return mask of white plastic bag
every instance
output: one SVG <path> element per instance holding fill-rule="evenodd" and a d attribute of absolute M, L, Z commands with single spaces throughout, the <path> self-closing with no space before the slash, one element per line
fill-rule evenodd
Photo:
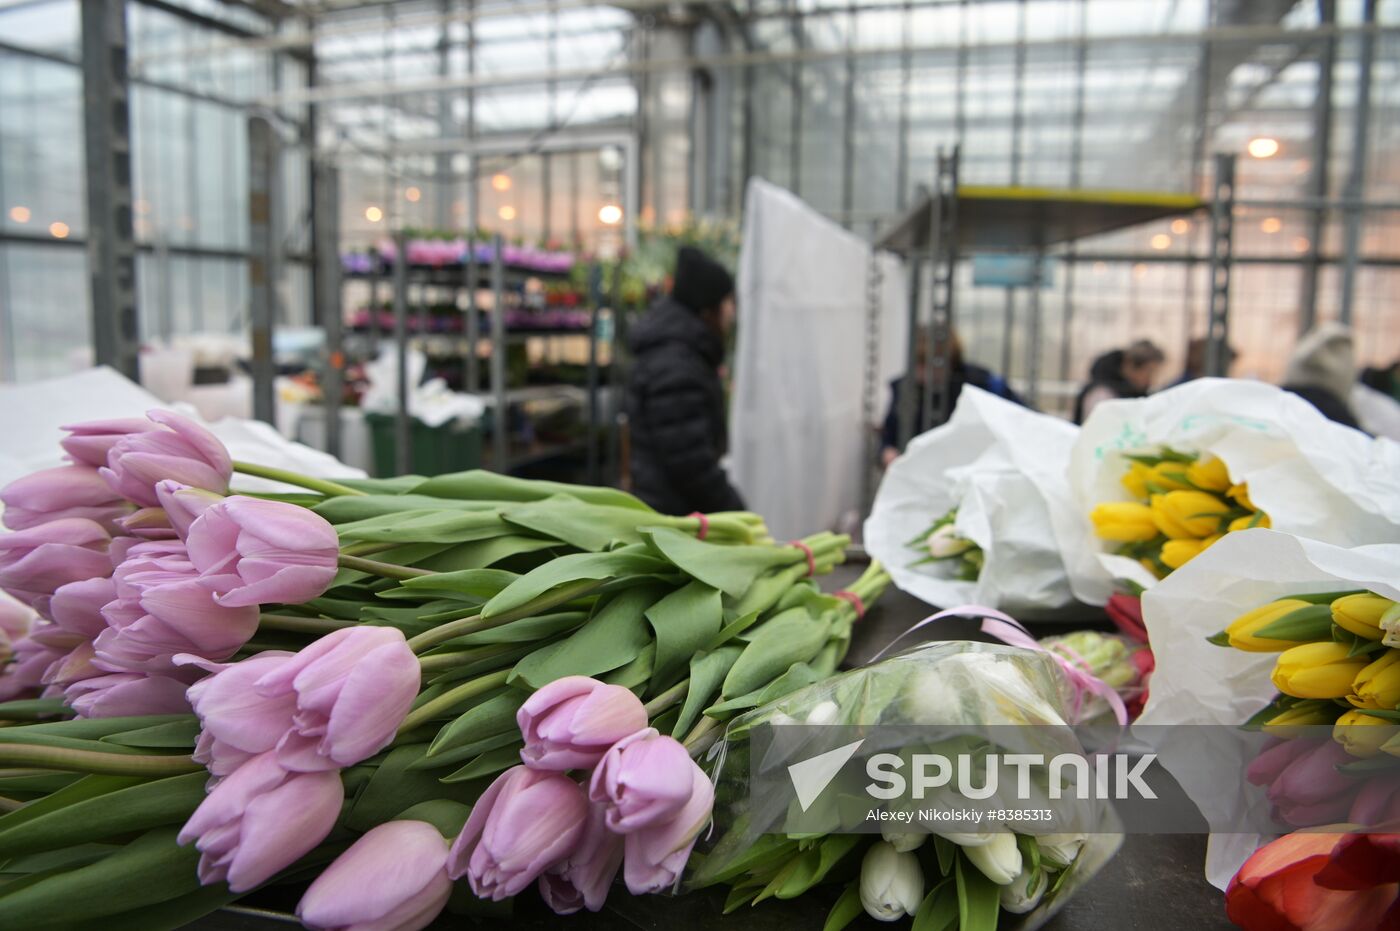
<path fill-rule="evenodd" d="M 1184 453 L 1208 453 L 1223 460 L 1234 483 L 1248 483 L 1249 497 L 1269 518 L 1273 529 L 1340 546 L 1400 542 L 1400 444 L 1369 436 L 1328 420 L 1310 404 L 1295 395 L 1261 382 L 1221 379 L 1199 379 L 1145 398 L 1108 401 L 1096 406 L 1081 431 L 1070 460 L 1070 480 L 1075 500 L 1071 526 L 1058 526 L 1075 595 L 1089 603 L 1103 603 L 1113 579 L 1126 579 L 1149 589 L 1159 581 L 1136 561 L 1110 553 L 1114 545 L 1095 536 L 1088 515 L 1098 503 L 1132 499 L 1120 480 L 1128 466 L 1125 454 L 1153 454 L 1165 446 Z"/>
<path fill-rule="evenodd" d="M 1054 530 L 1056 523 L 1072 528 L 1072 500 L 1065 474 L 1078 429 L 1057 418 L 1037 413 L 972 386 L 964 386 L 949 422 L 915 438 L 886 471 L 863 531 L 867 551 L 886 566 L 896 586 L 930 604 L 942 607 L 972 603 L 1002 608 L 1025 618 L 1067 606 L 1074 601 L 1064 564 L 1063 547 Z M 913 566 L 921 554 L 907 545 L 953 507 L 958 509 L 955 525 L 960 535 L 978 544 L 986 561 L 975 583 L 951 578 L 947 563 L 936 562 Z M 1107 582 L 1095 593 L 1101 603 L 1112 592 Z"/>
<path fill-rule="evenodd" d="M 1365 588 L 1389 598 L 1400 599 L 1400 545 L 1371 545 L 1347 549 L 1268 530 L 1257 529 L 1231 533 L 1143 595 L 1142 609 L 1156 661 L 1148 702 L 1137 723 L 1141 725 L 1241 725 L 1270 702 L 1278 692 L 1270 678 L 1278 654 L 1249 652 L 1212 645 L 1206 638 L 1222 630 L 1239 615 L 1277 599 L 1291 595 Z M 1204 772 L 1198 765 L 1200 746 L 1182 747 L 1178 755 L 1169 744 L 1158 747 L 1159 757 L 1212 825 L 1243 824 L 1249 797 L 1210 782 L 1225 765 Z M 1261 840 L 1256 834 L 1213 834 L 1206 864 L 1206 879 L 1222 889 Z M 1222 739 L 1219 750 L 1240 757 L 1227 767 L 1243 775 L 1248 764 L 1242 743 Z M 1199 740 L 1201 731 L 1192 729 L 1182 740 Z"/>

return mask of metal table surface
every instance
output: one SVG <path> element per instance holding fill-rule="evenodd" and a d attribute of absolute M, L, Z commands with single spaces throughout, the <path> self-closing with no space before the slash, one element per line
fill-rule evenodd
<path fill-rule="evenodd" d="M 1222 894 L 1207 883 L 1203 875 L 1206 841 L 1203 835 L 1127 835 L 1119 852 L 1045 927 L 1049 931 L 1165 931 L 1178 928 L 1205 931 L 1234 927 L 1226 918 Z M 518 931 L 638 929 L 642 931 L 812 931 L 821 927 L 838 889 L 821 887 L 793 901 L 769 901 L 723 916 L 724 890 L 710 890 L 677 898 L 614 894 L 601 912 L 559 917 L 550 912 L 535 895 L 522 896 L 510 921 L 444 915 L 430 927 L 434 930 L 465 926 L 508 927 Z M 891 587 L 855 629 L 847 665 L 861 665 L 914 623 L 933 612 L 925 604 Z M 296 890 L 271 889 L 246 899 L 238 907 L 213 914 L 189 926 L 204 931 L 277 931 L 295 920 L 288 913 L 296 906 Z M 986 640 L 972 619 L 952 618 L 907 637 L 900 648 L 925 640 Z M 1039 623 L 1032 630 L 1041 636 L 1090 627 L 1108 630 L 1112 627 L 1102 614 L 1086 608 L 1079 621 Z M 850 562 L 821 580 L 828 591 L 854 580 L 864 566 Z M 850 928 L 871 930 L 891 927 L 863 915 Z"/>

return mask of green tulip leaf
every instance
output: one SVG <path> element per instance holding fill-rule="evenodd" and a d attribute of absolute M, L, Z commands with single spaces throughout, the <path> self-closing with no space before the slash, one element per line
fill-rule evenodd
<path fill-rule="evenodd" d="M 933 887 L 920 904 L 914 916 L 911 931 L 957 931 L 959 918 L 959 899 L 955 882 L 951 879 L 944 879 Z"/>
<path fill-rule="evenodd" d="M 48 734 L 85 740 L 100 740 L 111 735 L 167 723 L 196 720 L 193 715 L 185 714 L 134 716 L 104 718 L 81 718 L 4 728 L 1 734 L 12 735 L 21 733 L 34 734 Z"/>
<path fill-rule="evenodd" d="M 958 856 L 955 869 L 958 909 L 958 928 L 962 931 L 996 931 L 1000 904 L 1000 888 L 964 856 Z"/>
<path fill-rule="evenodd" d="M 792 609 L 768 620 L 752 632 L 747 645 L 726 678 L 721 694 L 728 699 L 761 688 L 795 664 L 813 659 L 826 643 L 831 627 L 830 623 L 820 618 L 814 618 L 803 609 Z"/>
<path fill-rule="evenodd" d="M 788 874 L 774 892 L 777 899 L 791 899 L 803 894 L 825 878 L 864 838 L 858 834 L 836 834 L 827 837 L 808 850 L 796 868 Z"/>
<path fill-rule="evenodd" d="M 467 711 L 442 728 L 427 750 L 425 759 L 431 759 L 486 737 L 508 732 L 514 732 L 517 713 L 530 694 L 522 689 L 507 688 Z"/>
<path fill-rule="evenodd" d="M 339 484 L 363 492 L 367 495 L 403 495 L 411 492 L 426 480 L 425 476 L 408 474 L 385 478 L 342 478 L 335 480 Z"/>
<path fill-rule="evenodd" d="M 12 721 L 23 720 L 34 720 L 48 718 L 62 718 L 72 716 L 72 711 L 59 698 L 17 700 L 0 703 L 0 720 Z"/>
<path fill-rule="evenodd" d="M 508 745 L 489 750 L 477 755 L 471 762 L 441 779 L 445 783 L 449 783 L 493 777 L 506 770 L 521 763 L 520 752 L 520 744 L 518 740 Z"/>
<path fill-rule="evenodd" d="M 445 799 L 434 799 L 411 806 L 400 813 L 392 820 L 403 821 L 421 821 L 433 825 L 445 839 L 454 839 L 460 832 L 470 814 L 471 805 Z"/>
<path fill-rule="evenodd" d="M 145 782 L 140 776 L 88 775 L 80 778 L 67 787 L 0 817 L 0 832 L 6 832 L 37 818 L 62 810 L 70 806 Z"/>
<path fill-rule="evenodd" d="M 473 569 L 422 576 L 403 581 L 400 588 L 383 593 L 380 597 L 391 598 L 446 598 L 484 604 L 523 578 L 512 573 L 496 569 Z"/>
<path fill-rule="evenodd" d="M 863 907 L 860 897 L 858 882 L 852 882 L 846 888 L 833 905 L 823 925 L 822 931 L 841 931 L 862 913 Z"/>
<path fill-rule="evenodd" d="M 442 510 L 459 512 L 477 510 L 481 511 L 494 510 L 498 502 L 468 502 L 414 494 L 370 494 L 361 496 L 341 495 L 323 499 L 311 509 L 331 523 L 341 525 L 412 511 Z"/>
<path fill-rule="evenodd" d="M 673 528 L 654 527 L 646 530 L 644 534 L 655 548 L 672 564 L 688 575 L 734 598 L 741 598 L 752 586 L 759 576 L 773 569 L 789 566 L 800 561 L 805 563 L 805 557 L 796 548 L 770 545 L 731 545 L 705 542 Z"/>
<path fill-rule="evenodd" d="M 474 803 L 484 785 L 470 781 L 445 786 L 433 773 L 414 768 L 412 764 L 422 759 L 427 749 L 427 744 L 408 744 L 393 748 L 378 766 L 343 819 L 344 825 L 351 830 L 362 833 L 394 817 L 406 808 L 420 802 L 442 799 L 468 804 Z"/>
<path fill-rule="evenodd" d="M 420 509 L 399 511 L 339 525 L 337 531 L 342 541 L 413 544 L 452 544 L 481 540 L 510 533 L 510 528 L 501 519 L 495 509 L 467 510 Z"/>
<path fill-rule="evenodd" d="M 592 504 L 633 509 L 652 513 L 652 509 L 632 495 L 617 489 L 522 479 L 483 470 L 470 471 L 440 475 L 412 487 L 413 494 L 452 499 L 522 502 L 538 501 L 560 494 L 564 494 Z"/>
<path fill-rule="evenodd" d="M 671 735 L 679 739 L 690 732 L 704 708 L 708 705 L 717 693 L 725 677 L 741 652 L 741 646 L 731 645 L 697 655 L 690 661 L 690 682 L 682 709 Z"/>
<path fill-rule="evenodd" d="M 238 899 L 240 895 L 229 890 L 227 886 L 221 883 L 199 889 L 194 892 L 152 905 L 114 915 L 103 916 L 100 923 L 101 931 L 177 931 L 220 909 Z M 38 926 L 31 931 L 57 931 L 74 927 L 65 920 L 57 924 L 46 924 Z"/>
<path fill-rule="evenodd" d="M 638 527 L 653 526 L 668 519 L 659 515 L 629 507 L 613 507 L 586 503 L 570 495 L 559 495 L 545 500 L 502 509 L 501 516 L 506 522 L 561 541 L 588 552 L 600 552 L 619 544 L 636 544 L 643 541 Z"/>
<path fill-rule="evenodd" d="M 651 683 L 654 691 L 658 683 L 676 675 L 723 627 L 723 610 L 719 591 L 705 583 L 694 581 L 663 598 L 648 609 L 645 615 L 655 634 L 656 649 Z"/>
<path fill-rule="evenodd" d="M 577 586 L 578 593 L 591 589 L 595 584 L 620 577 L 661 571 L 665 566 L 664 562 L 647 552 L 643 546 L 637 545 L 608 552 L 571 554 L 559 557 L 518 578 L 488 602 L 482 609 L 482 618 L 489 618 L 521 609 L 550 593 L 568 586 Z"/>
<path fill-rule="evenodd" d="M 0 859 L 31 853 L 82 844 L 115 836 L 186 821 L 206 796 L 207 772 L 197 772 L 133 785 L 70 803 L 12 826 L 0 818 Z"/>
<path fill-rule="evenodd" d="M 197 718 L 190 716 L 184 720 L 156 725 L 106 736 L 100 739 L 106 743 L 112 743 L 128 747 L 170 749 L 192 749 L 196 744 L 200 731 L 200 725 Z"/>
<path fill-rule="evenodd" d="M 571 675 L 594 676 L 620 668 L 633 661 L 652 640 L 645 613 L 664 594 L 664 589 L 653 586 L 642 586 L 621 591 L 599 605 L 590 619 L 561 643 L 537 650 L 517 663 L 511 675 L 511 682 L 518 680 L 538 689 L 551 681 Z"/>
<path fill-rule="evenodd" d="M 483 540 L 456 544 L 437 554 L 412 565 L 435 572 L 453 572 L 463 570 L 488 568 L 513 557 L 560 546 L 556 540 L 516 534 L 506 534 Z"/>
<path fill-rule="evenodd" d="M 624 666 L 599 677 L 603 681 L 608 684 L 617 685 L 636 691 L 652 679 L 655 651 L 655 643 L 648 643 L 638 654 L 636 658 Z"/>
<path fill-rule="evenodd" d="M 1253 632 L 1252 637 L 1256 639 L 1265 639 L 1307 642 L 1330 639 L 1332 635 L 1332 616 L 1330 604 L 1310 605 L 1306 607 L 1298 608 Z"/>
<path fill-rule="evenodd" d="M 1289 594 L 1284 597 L 1293 600 L 1300 600 L 1310 604 L 1329 605 L 1334 601 L 1344 597 L 1360 594 L 1365 594 L 1369 591 L 1365 589 L 1352 589 L 1346 590 L 1305 594 Z"/>

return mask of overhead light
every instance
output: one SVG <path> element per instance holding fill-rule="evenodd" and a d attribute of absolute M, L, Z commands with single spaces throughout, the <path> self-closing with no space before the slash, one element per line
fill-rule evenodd
<path fill-rule="evenodd" d="M 516 209 L 510 205 L 502 205 L 498 211 L 498 215 L 501 220 L 507 221 L 511 221 L 515 219 L 517 214 Z"/>
<path fill-rule="evenodd" d="M 623 211 L 618 205 L 612 204 L 606 204 L 599 209 L 598 218 L 604 225 L 615 225 L 621 221 L 623 215 Z"/>
<path fill-rule="evenodd" d="M 31 217 L 31 212 L 26 206 L 15 206 L 9 209 L 8 214 L 11 220 L 19 224 L 27 223 Z"/>
<path fill-rule="evenodd" d="M 1172 242 L 1171 236 L 1161 233 L 1151 236 L 1150 244 L 1153 249 L 1162 250 L 1168 249 Z"/>
<path fill-rule="evenodd" d="M 1095 261 L 1092 266 L 1093 273 L 1097 275 L 1106 273 L 1107 268 L 1106 262 L 1101 261 Z"/>
<path fill-rule="evenodd" d="M 496 173 L 491 180 L 491 185 L 494 190 L 502 192 L 510 190 L 512 185 L 512 180 L 508 175 L 501 173 Z"/>
<path fill-rule="evenodd" d="M 1306 252 L 1310 249 L 1311 245 L 1310 241 L 1305 237 L 1300 236 L 1294 238 L 1292 245 L 1295 252 L 1302 253 Z"/>
<path fill-rule="evenodd" d="M 1171 232 L 1177 235 L 1184 235 L 1189 231 L 1190 227 L 1189 221 L 1184 218 L 1178 218 L 1173 220 L 1170 226 Z"/>
<path fill-rule="evenodd" d="M 368 221 L 376 223 L 383 219 L 383 212 L 378 206 L 368 206 L 363 214 Z"/>
<path fill-rule="evenodd" d="M 1138 263 L 1133 266 L 1132 271 L 1134 278 L 1140 279 L 1146 276 L 1147 270 L 1146 264 L 1142 263 Z"/>
<path fill-rule="evenodd" d="M 1247 146 L 1248 153 L 1255 158 L 1264 159 L 1272 157 L 1280 152 L 1280 144 L 1276 139 L 1269 137 L 1257 137 L 1250 140 Z"/>
<path fill-rule="evenodd" d="M 405 191 L 405 198 L 410 202 L 418 202 L 421 198 L 422 194 L 420 189 L 415 186 L 410 186 Z"/>
<path fill-rule="evenodd" d="M 1279 232 L 1282 227 L 1282 223 L 1280 219 L 1276 217 L 1267 217 L 1261 222 L 1260 227 L 1261 231 L 1267 234 L 1274 234 Z"/>
<path fill-rule="evenodd" d="M 54 221 L 48 228 L 50 233 L 54 238 L 63 239 L 68 237 L 70 230 L 68 225 L 61 221 Z"/>

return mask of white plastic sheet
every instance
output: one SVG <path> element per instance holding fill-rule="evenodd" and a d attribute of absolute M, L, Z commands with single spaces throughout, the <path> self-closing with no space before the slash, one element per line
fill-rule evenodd
<path fill-rule="evenodd" d="M 1372 545 L 1347 549 L 1259 528 L 1230 534 L 1143 595 L 1144 619 L 1156 659 L 1149 699 L 1138 723 L 1145 725 L 1241 725 L 1278 694 L 1269 677 L 1278 654 L 1248 652 L 1216 646 L 1205 640 L 1245 612 L 1288 595 L 1366 588 L 1389 598 L 1400 599 L 1400 545 Z M 1250 797 L 1208 782 L 1223 766 L 1205 774 L 1185 761 L 1199 760 L 1199 746 L 1183 747 L 1178 758 L 1169 742 L 1157 748 L 1161 760 L 1212 824 L 1242 824 Z M 1213 834 L 1205 871 L 1209 881 L 1222 889 L 1262 839 L 1255 835 Z M 1242 756 L 1243 744 L 1222 739 L 1219 752 L 1239 756 L 1230 767 L 1242 775 L 1249 761 Z M 1199 741 L 1201 730 L 1183 731 L 1183 740 Z"/>
<path fill-rule="evenodd" d="M 184 405 L 164 403 L 111 368 L 101 367 L 38 382 L 0 386 L 0 436 L 5 437 L 0 457 L 0 486 L 32 471 L 62 464 L 61 426 L 87 420 L 144 416 L 147 411 L 159 408 L 171 409 L 202 422 L 197 412 Z M 233 458 L 319 477 L 364 477 L 364 471 L 347 466 L 325 453 L 286 439 L 265 423 L 231 418 L 204 424 L 227 446 Z M 280 487 L 266 481 L 235 475 L 233 484 L 236 489 L 263 490 Z"/>
<path fill-rule="evenodd" d="M 793 194 L 755 178 L 748 185 L 738 283 L 738 323 L 730 434 L 731 476 L 751 509 L 763 515 L 775 537 L 795 537 L 836 526 L 844 514 L 859 509 L 866 436 L 862 405 L 865 366 L 867 284 L 870 247 L 866 242 L 812 210 Z M 902 371 L 907 328 L 906 280 L 899 260 L 882 254 L 883 284 L 881 292 L 876 417 L 883 416 L 888 382 Z"/>
<path fill-rule="evenodd" d="M 1023 616 L 1052 611 L 1074 602 L 1054 524 L 1070 525 L 1074 506 L 1066 475 L 1078 429 L 1065 421 L 1027 409 L 975 387 L 964 386 L 949 422 L 915 438 L 885 473 L 864 530 L 867 551 L 886 566 L 897 588 L 938 607 L 972 603 L 998 607 Z M 912 565 L 921 555 L 906 544 L 955 506 L 959 534 L 981 546 L 986 561 L 975 583 L 950 578 L 947 562 Z M 1110 592 L 1106 587 L 1100 593 L 1105 601 Z"/>
<path fill-rule="evenodd" d="M 1165 445 L 1182 452 L 1209 453 L 1224 460 L 1234 483 L 1248 482 L 1251 501 L 1269 515 L 1273 529 L 1342 546 L 1400 542 L 1400 445 L 1331 422 L 1303 399 L 1262 382 L 1202 378 L 1143 399 L 1106 401 L 1096 407 L 1084 425 L 1072 454 L 1070 479 L 1077 503 L 1070 525 L 1059 528 L 1075 593 L 1081 600 L 1102 604 L 1106 584 L 1115 578 L 1129 579 L 1147 588 L 1159 583 L 1137 561 L 1109 553 L 1112 545 L 1095 537 L 1088 516 L 1096 503 L 1131 499 L 1120 480 L 1128 465 L 1124 454 L 1153 453 Z"/>

